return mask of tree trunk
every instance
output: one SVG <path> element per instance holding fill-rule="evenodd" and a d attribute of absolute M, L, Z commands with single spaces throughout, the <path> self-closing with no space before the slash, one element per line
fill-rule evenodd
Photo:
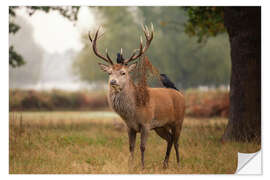
<path fill-rule="evenodd" d="M 223 140 L 244 141 L 257 141 L 259 144 L 261 140 L 261 7 L 224 7 L 224 24 L 228 31 L 231 49 L 231 63 L 232 67 L 231 71 L 230 94 L 230 105 L 229 122 L 223 136 Z"/>

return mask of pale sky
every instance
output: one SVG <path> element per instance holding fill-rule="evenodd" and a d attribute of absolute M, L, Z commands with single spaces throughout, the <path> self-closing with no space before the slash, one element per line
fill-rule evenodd
<path fill-rule="evenodd" d="M 74 49 L 72 50 L 78 51 L 84 46 L 81 42 L 81 36 L 82 32 L 86 32 L 90 30 L 90 28 L 95 25 L 94 18 L 88 7 L 81 7 L 78 15 L 78 19 L 75 24 L 61 15 L 56 11 L 52 11 L 48 13 L 37 11 L 31 16 L 26 13 L 25 9 L 21 8 L 16 11 L 17 15 L 22 16 L 28 23 L 32 25 L 33 29 L 33 36 L 35 43 L 42 47 L 44 51 L 44 54 L 50 54 L 59 53 L 59 58 L 65 54 L 67 50 Z M 52 70 L 49 68 L 42 68 L 39 82 L 28 86 L 25 88 L 36 89 L 54 89 L 77 90 L 90 87 L 89 85 L 74 79 L 73 76 L 70 71 L 72 63 L 70 62 L 65 62 L 63 66 L 57 71 L 53 71 L 53 73 L 60 73 L 58 78 L 53 82 L 50 78 L 48 81 L 48 73 L 52 73 Z M 60 62 L 53 59 L 46 59 L 46 62 L 50 64 L 53 68 Z M 65 60 L 72 61 L 71 57 Z M 63 78 L 63 74 L 67 75 Z"/>
<path fill-rule="evenodd" d="M 20 9 L 17 13 L 25 18 L 33 27 L 34 34 L 33 34 L 35 41 L 43 47 L 46 52 L 51 53 L 61 53 L 69 49 L 79 50 L 83 47 L 80 41 L 80 32 L 84 31 L 88 31 L 94 24 L 94 20 L 93 16 L 90 11 L 88 7 L 82 7 L 79 12 L 78 16 L 78 20 L 75 27 L 72 22 L 62 16 L 57 12 L 51 11 L 53 12 L 47 13 L 41 12 L 37 12 L 33 15 L 29 17 L 23 9 Z"/>

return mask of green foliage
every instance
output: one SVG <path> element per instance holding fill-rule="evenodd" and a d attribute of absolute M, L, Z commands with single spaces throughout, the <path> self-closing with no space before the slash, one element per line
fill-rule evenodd
<path fill-rule="evenodd" d="M 23 8 L 25 8 L 29 16 L 32 16 L 35 12 L 40 11 L 47 13 L 48 13 L 51 11 L 57 11 L 64 17 L 72 21 L 76 21 L 77 20 L 77 16 L 80 8 L 79 6 L 26 6 L 22 7 L 16 6 L 10 6 L 9 9 L 9 16 L 12 17 L 16 17 L 16 9 Z"/>
<path fill-rule="evenodd" d="M 229 54 L 229 44 L 227 35 L 220 35 L 215 38 L 211 38 L 206 43 L 198 44 L 195 38 L 192 38 L 186 35 L 184 24 L 187 22 L 188 18 L 183 10 L 176 7 L 168 7 L 156 8 L 144 7 L 140 9 L 143 11 L 145 19 L 147 19 L 146 23 L 152 22 L 158 25 L 158 27 L 162 33 L 156 35 L 155 43 L 153 43 L 151 49 L 155 49 L 155 52 L 151 54 L 150 58 L 151 62 L 159 68 L 161 72 L 164 72 L 170 76 L 178 85 L 178 87 L 183 88 L 195 87 L 199 85 L 216 86 L 229 83 L 229 71 L 230 67 Z"/>
<path fill-rule="evenodd" d="M 11 34 L 15 34 L 20 28 L 20 26 L 12 22 L 10 22 L 9 25 L 9 33 Z"/>
<path fill-rule="evenodd" d="M 28 13 L 30 16 L 34 14 L 37 11 L 42 11 L 46 13 L 49 13 L 51 11 L 57 11 L 64 17 L 71 21 L 75 21 L 77 20 L 77 16 L 80 8 L 79 6 L 28 6 L 26 7 L 28 12 Z"/>
<path fill-rule="evenodd" d="M 200 85 L 214 86 L 225 85 L 229 83 L 230 63 L 229 58 L 229 44 L 227 34 L 219 35 L 215 38 L 211 38 L 206 42 L 198 44 L 195 38 L 189 37 L 185 32 L 185 28 L 184 24 L 187 23 L 188 18 L 184 10 L 178 7 L 139 7 L 135 8 L 125 7 L 104 7 L 95 9 L 96 18 L 106 31 L 105 35 L 98 41 L 98 49 L 105 54 L 105 47 L 107 47 L 111 56 L 114 60 L 121 47 L 124 51 L 124 58 L 131 54 L 132 50 L 139 47 L 139 35 L 144 36 L 139 24 L 144 24 L 149 25 L 152 21 L 155 29 L 154 38 L 146 54 L 149 58 L 152 64 L 162 73 L 166 73 L 176 84 L 178 88 L 183 88 L 196 87 Z M 99 69 L 97 62 L 103 62 L 94 55 L 86 33 L 83 33 L 82 40 L 85 46 L 75 59 L 74 68 L 74 72 L 79 75 L 81 80 L 89 82 L 106 80 L 106 74 Z"/>
<path fill-rule="evenodd" d="M 52 6 L 53 7 L 47 6 L 28 6 L 24 7 L 14 6 L 10 6 L 9 9 L 9 34 L 15 34 L 20 30 L 20 26 L 18 24 L 14 23 L 14 19 L 16 18 L 16 9 L 23 8 L 25 8 L 29 16 L 31 16 L 37 11 L 42 11 L 46 13 L 50 12 L 51 11 L 57 11 L 64 17 L 70 20 L 75 22 L 77 19 L 77 15 L 80 8 L 81 7 L 73 6 L 68 6 L 64 7 Z M 10 46 L 9 49 L 9 65 L 12 67 L 18 67 L 25 64 L 23 57 L 14 50 L 13 46 Z"/>
<path fill-rule="evenodd" d="M 197 36 L 198 38 L 198 42 L 201 42 L 208 39 L 209 37 L 213 36 L 217 36 L 218 34 L 226 32 L 226 30 L 224 26 L 224 19 L 223 21 L 224 16 L 223 7 L 184 7 L 183 9 L 185 10 L 188 16 L 188 20 L 185 24 L 185 31 L 188 35 L 193 36 Z"/>
<path fill-rule="evenodd" d="M 18 67 L 26 63 L 24 62 L 26 61 L 24 61 L 22 56 L 15 51 L 13 46 L 10 46 L 9 49 L 9 65 L 14 68 L 14 67 Z"/>

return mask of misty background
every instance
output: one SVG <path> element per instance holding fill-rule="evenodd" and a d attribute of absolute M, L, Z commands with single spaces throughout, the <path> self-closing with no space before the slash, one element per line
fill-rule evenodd
<path fill-rule="evenodd" d="M 13 68 L 9 67 L 9 80 L 10 88 L 14 89 L 24 89 L 47 90 L 54 89 L 73 90 L 106 88 L 107 75 L 100 70 L 97 63 L 102 61 L 93 54 L 90 43 L 87 36 L 88 31 L 95 32 L 98 26 L 102 25 L 102 31 L 106 33 L 98 42 L 98 47 L 99 51 L 104 53 L 107 47 L 111 57 L 115 60 L 117 52 L 123 47 L 125 58 L 131 55 L 132 50 L 139 47 L 139 37 L 143 35 L 141 28 L 141 24 L 149 25 L 152 21 L 155 29 L 153 41 L 147 53 L 150 61 L 161 73 L 165 73 L 176 83 L 177 87 L 182 89 L 202 87 L 206 88 L 228 87 L 230 76 L 230 60 L 229 43 L 227 33 L 210 38 L 206 41 L 198 43 L 196 37 L 189 37 L 185 32 L 184 25 L 187 20 L 187 16 L 184 10 L 179 7 L 81 7 L 78 14 L 78 19 L 75 23 L 68 20 L 55 11 L 47 13 L 41 12 L 37 12 L 30 17 L 23 8 L 16 10 L 17 16 L 13 21 L 22 27 L 15 35 L 9 35 L 9 39 L 10 45 L 13 45 L 16 51 L 23 56 L 26 64 L 20 67 Z"/>

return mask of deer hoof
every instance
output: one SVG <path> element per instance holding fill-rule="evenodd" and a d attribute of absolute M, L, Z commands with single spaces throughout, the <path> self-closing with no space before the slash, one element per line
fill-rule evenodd
<path fill-rule="evenodd" d="M 141 166 L 143 171 L 145 168 L 144 164 L 141 164 L 143 165 Z"/>
<path fill-rule="evenodd" d="M 166 169 L 168 168 L 168 162 L 164 162 L 163 164 L 163 168 Z"/>

